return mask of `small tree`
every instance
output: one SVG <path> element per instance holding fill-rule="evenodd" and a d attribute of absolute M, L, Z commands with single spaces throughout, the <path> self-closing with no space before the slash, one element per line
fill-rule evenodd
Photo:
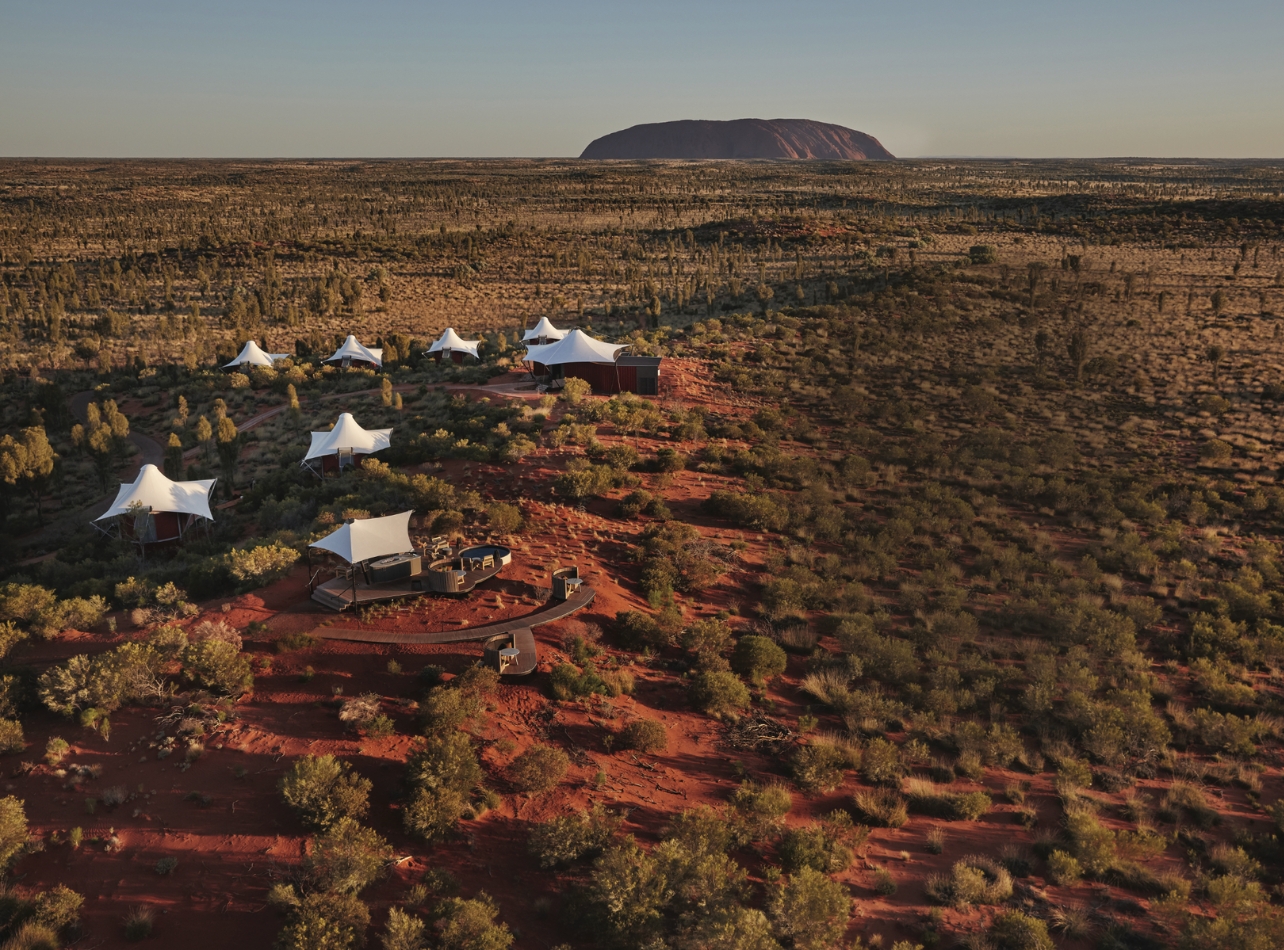
<path fill-rule="evenodd" d="M 382 950 L 425 950 L 427 945 L 424 933 L 425 924 L 422 920 L 398 908 L 394 907 L 390 909 L 384 933 L 381 939 Z"/>
<path fill-rule="evenodd" d="M 515 938 L 504 923 L 496 921 L 499 908 L 492 898 L 483 891 L 474 899 L 449 898 L 435 908 L 434 915 L 437 919 L 438 942 L 442 950 L 508 950 Z"/>
<path fill-rule="evenodd" d="M 373 783 L 353 771 L 349 764 L 330 755 L 310 756 L 297 758 L 278 786 L 286 803 L 295 809 L 306 824 L 319 830 L 326 830 L 345 818 L 360 819 L 368 812 L 368 796 Z"/>
<path fill-rule="evenodd" d="M 22 851 L 27 842 L 29 834 L 23 801 L 12 796 L 0 797 L 0 869 L 8 867 Z"/>
<path fill-rule="evenodd" d="M 206 417 L 202 415 L 198 420 L 195 427 L 195 435 L 197 440 L 204 448 L 207 462 L 211 456 L 213 441 L 213 429 Z"/>
<path fill-rule="evenodd" d="M 240 448 L 240 436 L 235 424 L 229 417 L 225 416 L 218 422 L 217 439 L 217 447 L 221 466 L 227 481 L 229 498 L 234 486 Z"/>
<path fill-rule="evenodd" d="M 1209 345 L 1204 352 L 1204 359 L 1211 364 L 1212 368 L 1214 386 L 1218 385 L 1220 366 L 1226 355 L 1224 347 L 1217 345 Z"/>
<path fill-rule="evenodd" d="M 569 758 L 565 752 L 557 747 L 545 745 L 535 745 L 517 757 L 509 766 L 507 770 L 508 778 L 519 791 L 534 793 L 546 791 L 558 784 L 565 775 L 569 765 Z"/>
<path fill-rule="evenodd" d="M 720 718 L 724 716 L 733 717 L 748 706 L 751 698 L 748 689 L 735 674 L 724 671 L 713 670 L 700 673 L 692 681 L 689 691 L 689 696 L 693 706 L 709 715 Z"/>
<path fill-rule="evenodd" d="M 741 637 L 733 650 L 730 660 L 731 667 L 736 672 L 747 677 L 755 685 L 761 687 L 767 680 L 784 672 L 787 662 L 787 655 L 781 647 L 766 637 L 750 635 Z"/>
<path fill-rule="evenodd" d="M 173 479 L 181 480 L 183 473 L 183 452 L 182 441 L 176 432 L 171 432 L 168 439 L 164 459 L 164 469 L 166 474 Z"/>
<path fill-rule="evenodd" d="M 793 946 L 802 950 L 824 950 L 837 944 L 845 931 L 850 914 L 851 900 L 844 885 L 809 867 L 803 867 L 777 887 L 770 904 L 771 915 L 780 934 L 792 940 Z"/>
<path fill-rule="evenodd" d="M 561 392 L 562 398 L 571 406 L 577 406 L 593 391 L 590 382 L 577 377 L 566 377 Z"/>
<path fill-rule="evenodd" d="M 341 818 L 325 833 L 315 838 L 306 863 L 307 870 L 322 888 L 330 892 L 356 894 L 382 876 L 386 865 L 393 853 L 391 846 L 372 829 L 368 828 L 351 818 Z"/>
<path fill-rule="evenodd" d="M 658 721 L 646 719 L 635 719 L 626 725 L 619 735 L 619 744 L 621 748 L 639 751 L 645 753 L 652 753 L 664 751 L 668 745 L 666 729 Z"/>

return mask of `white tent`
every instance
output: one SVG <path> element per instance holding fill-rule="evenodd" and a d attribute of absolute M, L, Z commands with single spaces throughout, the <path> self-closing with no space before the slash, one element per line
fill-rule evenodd
<path fill-rule="evenodd" d="M 213 520 L 209 499 L 217 479 L 174 482 L 151 463 L 143 465 L 133 483 L 121 485 L 115 500 L 106 512 L 95 520 L 100 521 L 108 518 L 142 511 L 159 513 L 164 512 L 199 516 L 208 520 Z"/>
<path fill-rule="evenodd" d="M 572 363 L 589 363 L 610 364 L 614 363 L 620 351 L 627 349 L 627 345 L 608 344 L 592 337 L 577 328 L 572 330 L 562 339 L 553 343 L 529 346 L 523 358 L 526 362 L 536 362 L 547 366 Z"/>
<path fill-rule="evenodd" d="M 368 362 L 382 368 L 382 348 L 368 348 L 359 343 L 354 336 L 350 334 L 332 356 L 328 358 L 323 362 L 341 361 L 347 363 L 354 360 Z"/>
<path fill-rule="evenodd" d="M 346 412 L 341 414 L 332 431 L 311 432 L 311 444 L 303 464 L 315 458 L 343 452 L 366 455 L 388 448 L 392 429 L 366 430 L 359 425 L 351 414 Z"/>
<path fill-rule="evenodd" d="M 241 365 L 272 366 L 274 361 L 287 358 L 290 354 L 267 354 L 255 341 L 249 340 L 235 359 L 224 366 L 228 368 Z"/>
<path fill-rule="evenodd" d="M 525 332 L 523 336 L 523 342 L 540 341 L 559 341 L 567 335 L 567 331 L 556 328 L 546 316 L 541 318 L 535 327 Z"/>
<path fill-rule="evenodd" d="M 345 523 L 320 541 L 312 543 L 310 547 L 331 551 L 353 564 L 381 557 L 413 552 L 414 547 L 408 536 L 408 526 L 412 511 L 408 511 L 384 517 L 356 520 Z"/>
<path fill-rule="evenodd" d="M 462 339 L 453 328 L 448 327 L 436 341 L 432 344 L 427 352 L 430 354 L 439 352 L 447 355 L 456 351 L 466 353 L 478 359 L 478 348 L 480 340 L 467 341 Z"/>

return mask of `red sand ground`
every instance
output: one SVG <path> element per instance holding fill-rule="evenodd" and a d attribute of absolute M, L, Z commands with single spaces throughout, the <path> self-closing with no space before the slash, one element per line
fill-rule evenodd
<path fill-rule="evenodd" d="M 369 823 L 392 842 L 400 859 L 386 880 L 365 892 L 379 927 L 385 910 L 429 867 L 449 869 L 466 895 L 484 889 L 496 897 L 520 947 L 546 948 L 568 938 L 558 921 L 559 879 L 537 868 L 524 847 L 529 823 L 596 801 L 627 812 L 626 831 L 653 842 L 672 813 L 701 804 L 719 807 L 745 774 L 764 780 L 781 777 L 779 758 L 729 751 L 721 747 L 722 725 L 689 709 L 683 679 L 628 654 L 615 654 L 637 679 L 635 693 L 611 701 L 566 703 L 549 699 L 546 672 L 562 658 L 562 637 L 604 626 L 619 610 L 642 606 L 627 549 L 642 525 L 613 517 L 614 501 L 601 499 L 582 512 L 555 503 L 550 483 L 571 453 L 543 450 L 511 468 L 448 461 L 443 472 L 458 487 L 474 487 L 489 497 L 521 500 L 527 522 L 506 573 L 465 599 L 426 598 L 372 611 L 364 622 L 381 629 L 432 630 L 479 624 L 532 612 L 544 598 L 552 568 L 575 563 L 599 593 L 590 610 L 536 630 L 542 656 L 538 672 L 522 682 L 504 683 L 477 738 L 490 785 L 505 796 L 501 808 L 461 825 L 457 840 L 431 849 L 401 833 L 397 802 L 402 764 L 414 746 L 414 701 L 421 692 L 416 673 L 428 662 L 457 673 L 480 657 L 480 645 L 403 646 L 324 641 L 314 648 L 281 655 L 270 648 L 275 637 L 358 619 L 326 612 L 308 599 L 305 567 L 253 594 L 202 605 L 205 618 L 222 618 L 241 629 L 260 621 L 268 630 L 246 644 L 256 659 L 256 690 L 236 707 L 236 717 L 205 737 L 206 752 L 184 771 L 182 751 L 162 760 L 153 746 L 159 709 L 128 709 L 113 715 L 111 741 L 47 713 L 29 718 L 27 760 L 36 761 L 50 736 L 61 735 L 74 745 L 66 763 L 102 766 L 101 777 L 72 785 L 42 764 L 24 772 L 13 759 L 5 791 L 25 799 L 32 832 L 46 847 L 17 866 L 20 886 L 69 885 L 85 895 L 86 947 L 124 947 L 121 919 L 134 904 L 157 910 L 155 940 L 196 950 L 269 948 L 282 920 L 265 902 L 269 886 L 288 877 L 304 852 L 304 832 L 275 789 L 291 758 L 308 753 L 341 755 L 374 782 Z M 984 783 L 999 804 L 978 823 L 947 823 L 915 816 L 902 830 L 875 829 L 861 859 L 842 876 L 858 902 L 850 935 L 911 938 L 928 908 L 922 882 L 968 853 L 995 853 L 1003 843 L 1033 841 L 1001 794 L 1007 785 L 1031 781 L 1027 802 L 1039 810 L 1043 828 L 1054 827 L 1060 811 L 1048 778 L 989 770 Z M 663 492 L 674 513 L 712 538 L 746 542 L 740 563 L 713 590 L 681 601 L 690 618 L 753 602 L 767 547 L 764 537 L 710 522 L 698 513 L 698 502 L 726 480 L 685 470 Z M 502 778 L 502 768 L 531 743 L 545 739 L 564 745 L 575 763 L 564 784 L 544 796 L 515 795 Z M 337 717 L 338 695 L 377 692 L 399 728 L 394 737 L 372 741 L 344 731 Z M 659 720 L 669 733 L 669 749 L 656 757 L 606 752 L 603 739 L 636 715 Z M 1019 894 L 1065 902 L 1137 899 L 1105 885 L 1056 889 L 1037 876 L 1019 883 Z M 772 713 L 791 725 L 807 706 L 798 686 L 806 660 L 792 655 L 787 673 L 771 686 Z M 104 649 L 127 635 L 72 634 L 33 646 L 37 663 Z M 851 776 L 841 790 L 811 798 L 795 793 L 791 824 L 843 807 L 858 784 Z M 693 403 L 717 398 L 693 366 L 676 361 L 680 385 L 675 397 Z M 1226 789 L 1219 805 L 1228 819 L 1257 818 L 1243 791 Z M 944 911 L 944 931 L 958 934 L 981 927 L 986 914 Z M 887 867 L 901 886 L 892 899 L 874 894 L 872 866 Z M 114 809 L 86 807 L 112 785 L 126 789 L 130 800 Z M 949 835 L 944 855 L 927 854 L 924 836 L 938 825 Z M 86 840 L 76 852 L 62 841 L 72 827 L 82 827 Z M 1262 799 L 1279 798 L 1279 772 L 1271 768 Z M 178 859 L 174 873 L 161 877 L 155 865 L 162 856 Z M 115 834 L 121 844 L 109 853 L 103 844 Z M 387 672 L 394 658 L 404 672 Z"/>

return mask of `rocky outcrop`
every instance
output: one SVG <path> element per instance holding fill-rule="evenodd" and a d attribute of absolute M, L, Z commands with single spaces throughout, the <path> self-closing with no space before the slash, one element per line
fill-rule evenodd
<path fill-rule="evenodd" d="M 639 125 L 598 138 L 587 147 L 580 157 L 584 159 L 779 159 L 862 160 L 891 160 L 895 158 L 873 136 L 837 125 L 802 119 L 742 119 L 727 121 L 686 120 Z"/>

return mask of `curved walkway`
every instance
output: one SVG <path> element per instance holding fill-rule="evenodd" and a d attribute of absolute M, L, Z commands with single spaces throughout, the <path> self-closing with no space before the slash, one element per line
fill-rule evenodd
<path fill-rule="evenodd" d="M 415 633 L 403 633 L 392 631 L 339 629 L 326 627 L 317 628 L 312 634 L 318 638 L 364 642 L 402 644 L 438 644 L 482 640 L 508 635 L 519 654 L 506 665 L 501 665 L 499 672 L 510 675 L 524 675 L 534 671 L 538 661 L 537 649 L 532 627 L 564 618 L 588 605 L 595 599 L 595 589 L 582 587 L 564 601 L 550 601 L 544 609 L 524 617 L 487 625 L 450 631 Z"/>

